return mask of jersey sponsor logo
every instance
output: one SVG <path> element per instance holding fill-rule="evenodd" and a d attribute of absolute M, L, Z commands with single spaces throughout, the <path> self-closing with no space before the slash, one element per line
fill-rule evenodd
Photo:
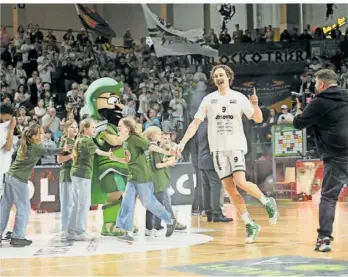
<path fill-rule="evenodd" d="M 223 119 L 232 119 L 235 117 L 232 115 L 217 115 L 216 118 L 216 120 Z"/>
<path fill-rule="evenodd" d="M 211 104 L 217 104 L 218 103 L 218 99 L 212 99 L 211 102 Z"/>
<path fill-rule="evenodd" d="M 237 102 L 237 100 L 235 99 L 231 99 L 230 102 L 230 104 L 236 104 Z"/>

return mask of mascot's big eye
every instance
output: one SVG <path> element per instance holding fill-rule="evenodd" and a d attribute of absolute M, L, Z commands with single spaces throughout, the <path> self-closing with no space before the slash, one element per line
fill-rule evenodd
<path fill-rule="evenodd" d="M 119 98 L 117 97 L 112 96 L 108 98 L 107 103 L 111 105 L 114 105 L 119 104 Z"/>

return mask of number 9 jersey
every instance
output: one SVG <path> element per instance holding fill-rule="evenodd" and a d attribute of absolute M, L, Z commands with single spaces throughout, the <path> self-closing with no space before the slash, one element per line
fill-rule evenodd
<path fill-rule="evenodd" d="M 254 112 L 254 108 L 247 97 L 241 93 L 230 89 L 226 94 L 223 95 L 216 91 L 204 97 L 196 114 L 195 117 L 203 122 L 206 117 L 208 120 L 208 136 L 210 152 L 242 150 L 246 155 L 247 151 L 247 142 L 244 131 L 242 119 L 243 113 L 248 119 L 252 119 Z"/>

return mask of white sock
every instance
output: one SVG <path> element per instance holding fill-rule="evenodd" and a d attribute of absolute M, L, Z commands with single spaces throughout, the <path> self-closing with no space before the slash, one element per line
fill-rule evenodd
<path fill-rule="evenodd" d="M 253 224 L 253 222 L 248 212 L 245 212 L 245 213 L 241 215 L 241 217 L 245 224 Z"/>
<path fill-rule="evenodd" d="M 264 196 L 261 196 L 260 200 L 259 198 L 260 201 L 264 206 L 267 205 L 268 201 L 269 203 L 269 199 L 263 195 Z"/>

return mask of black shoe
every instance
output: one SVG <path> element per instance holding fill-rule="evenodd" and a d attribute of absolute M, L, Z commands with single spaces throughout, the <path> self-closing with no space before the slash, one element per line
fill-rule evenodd
<path fill-rule="evenodd" d="M 22 247 L 27 246 L 32 244 L 32 241 L 30 240 L 25 239 L 11 238 L 10 244 L 14 246 Z"/>
<path fill-rule="evenodd" d="M 218 222 L 224 222 L 224 223 L 233 221 L 233 218 L 229 218 L 223 215 L 224 216 L 215 217 L 213 218 L 213 222 L 217 223 Z"/>
<path fill-rule="evenodd" d="M 177 225 L 177 221 L 178 220 L 174 219 L 172 224 L 171 225 L 167 225 L 166 237 L 170 237 L 173 233 Z"/>
<path fill-rule="evenodd" d="M 207 222 L 211 222 L 213 219 L 213 218 L 212 214 L 207 214 Z"/>
<path fill-rule="evenodd" d="M 316 251 L 323 252 L 330 252 L 332 250 L 331 243 L 331 239 L 328 237 L 324 237 L 322 238 L 318 237 L 317 240 L 317 242 L 314 250 Z"/>

